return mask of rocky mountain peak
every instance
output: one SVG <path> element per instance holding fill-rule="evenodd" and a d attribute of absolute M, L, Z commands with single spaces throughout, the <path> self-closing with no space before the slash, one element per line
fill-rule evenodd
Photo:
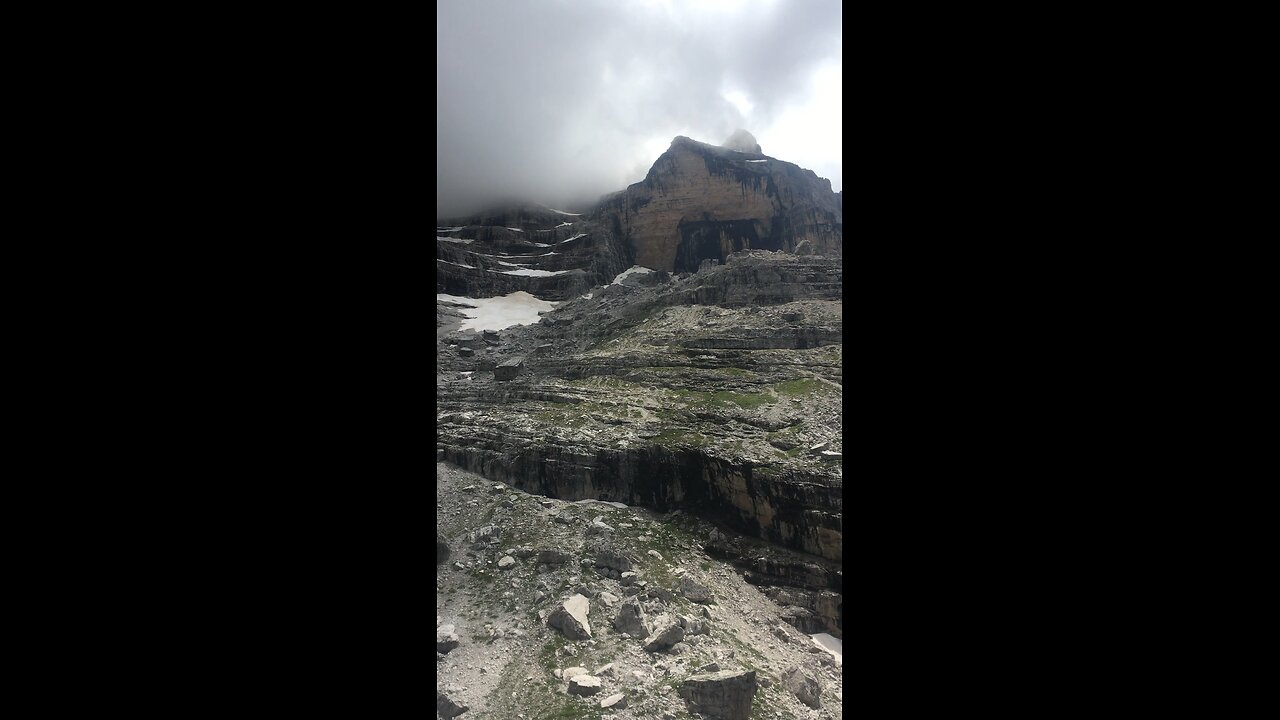
<path fill-rule="evenodd" d="M 745 153 L 762 154 L 761 147 L 751 133 L 743 129 L 737 129 L 721 146 L 728 149 Z"/>

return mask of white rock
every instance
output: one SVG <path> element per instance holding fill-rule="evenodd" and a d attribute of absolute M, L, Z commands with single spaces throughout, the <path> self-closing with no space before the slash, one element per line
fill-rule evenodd
<path fill-rule="evenodd" d="M 589 675 L 579 675 L 570 679 L 568 690 L 570 694 L 585 696 L 597 694 L 602 688 L 602 684 L 600 679 Z"/>
<path fill-rule="evenodd" d="M 547 621 L 548 626 L 558 629 L 568 638 L 572 640 L 586 640 L 592 637 L 588 616 L 590 607 L 588 599 L 580 594 L 574 594 L 562 603 L 548 616 Z"/>

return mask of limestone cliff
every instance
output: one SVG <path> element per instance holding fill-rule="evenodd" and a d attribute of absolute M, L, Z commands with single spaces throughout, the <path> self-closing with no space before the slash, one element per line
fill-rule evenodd
<path fill-rule="evenodd" d="M 794 164 L 759 154 L 705 144 L 682 136 L 675 138 L 666 152 L 655 162 L 645 179 L 604 200 L 590 218 L 602 227 L 611 227 L 624 237 L 637 265 L 670 272 L 695 272 L 704 259 L 723 261 L 732 252 L 755 249 L 840 256 L 842 252 L 842 203 L 828 181 Z"/>

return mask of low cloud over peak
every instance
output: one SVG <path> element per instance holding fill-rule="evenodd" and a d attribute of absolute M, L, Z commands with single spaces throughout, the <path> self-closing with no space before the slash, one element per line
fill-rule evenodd
<path fill-rule="evenodd" d="M 841 5 L 828 0 L 680 3 L 657 0 L 584 0 L 531 3 L 513 0 L 443 0 L 437 4 L 437 216 L 461 215 L 500 200 L 519 198 L 574 209 L 643 178 L 650 166 L 678 134 L 714 144 L 749 126 L 771 155 L 815 170 L 841 190 L 839 99 L 822 83 L 841 62 Z M 825 104 L 820 112 L 806 111 L 817 101 Z"/>

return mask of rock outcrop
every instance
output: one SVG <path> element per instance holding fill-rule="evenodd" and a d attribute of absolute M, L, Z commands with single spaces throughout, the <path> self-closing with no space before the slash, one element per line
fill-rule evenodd
<path fill-rule="evenodd" d="M 670 272 L 695 272 L 705 258 L 723 261 L 731 253 L 746 249 L 778 250 L 800 254 L 842 254 L 842 207 L 829 182 L 789 162 L 711 145 L 678 136 L 652 167 L 644 180 L 605 200 L 591 217 L 599 226 L 616 226 L 616 234 L 626 237 L 637 265 Z"/>
<path fill-rule="evenodd" d="M 690 712 L 697 712 L 707 717 L 722 720 L 749 720 L 751 705 L 757 689 L 756 671 L 723 671 L 713 673 L 690 676 L 678 689 L 678 694 L 687 701 Z"/>

